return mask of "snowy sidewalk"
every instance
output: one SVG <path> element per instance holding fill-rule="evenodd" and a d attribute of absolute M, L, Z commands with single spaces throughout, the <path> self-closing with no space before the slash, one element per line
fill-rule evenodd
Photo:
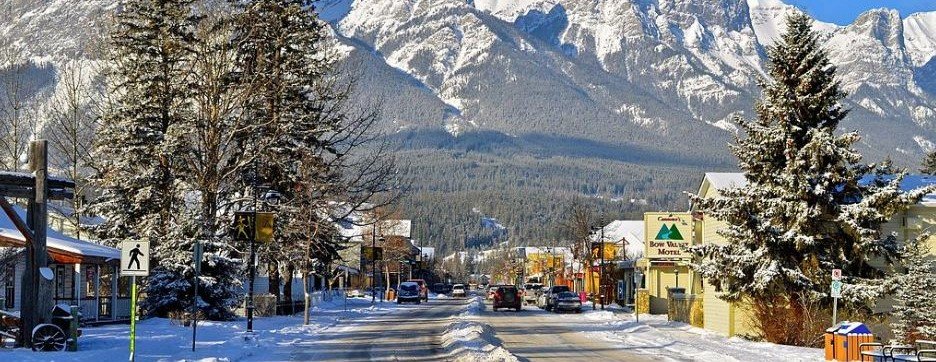
<path fill-rule="evenodd" d="M 821 361 L 825 357 L 821 349 L 780 345 L 763 342 L 755 342 L 736 337 L 727 338 L 706 330 L 683 323 L 666 321 L 666 315 L 641 315 L 639 324 L 634 321 L 633 314 L 609 311 L 592 311 L 588 308 L 582 315 L 559 315 L 558 318 L 584 318 L 596 324 L 597 328 L 581 332 L 592 338 L 600 338 L 616 344 L 621 348 L 633 352 L 682 361 L 755 361 L 759 362 L 772 361 Z"/>
<path fill-rule="evenodd" d="M 153 318 L 140 321 L 137 325 L 136 349 L 138 361 L 198 361 L 211 362 L 216 361 L 263 360 L 263 355 L 270 352 L 271 348 L 286 348 L 297 341 L 305 341 L 317 338 L 323 330 L 339 324 L 342 320 L 389 313 L 399 307 L 394 303 L 386 302 L 371 306 L 370 299 L 349 298 L 346 312 L 343 298 L 336 298 L 313 308 L 309 325 L 303 327 L 301 315 L 293 316 L 259 317 L 254 319 L 254 329 L 256 337 L 248 341 L 243 336 L 247 326 L 245 318 L 229 322 L 215 322 L 203 321 L 198 324 L 196 350 L 191 352 L 192 328 L 172 325 L 168 319 Z M 128 360 L 129 324 L 83 328 L 83 336 L 79 338 L 79 352 L 33 352 L 27 349 L 0 350 L 0 360 L 24 362 L 33 361 L 123 361 Z"/>

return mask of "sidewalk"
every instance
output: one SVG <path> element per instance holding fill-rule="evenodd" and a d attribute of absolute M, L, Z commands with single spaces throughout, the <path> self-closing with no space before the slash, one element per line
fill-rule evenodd
<path fill-rule="evenodd" d="M 607 307 L 604 311 L 600 310 L 592 311 L 590 307 L 583 309 L 582 317 L 613 329 L 602 331 L 582 331 L 591 338 L 598 338 L 615 343 L 622 349 L 677 360 L 706 361 L 821 361 L 824 355 L 822 349 L 780 345 L 770 343 L 749 341 L 738 337 L 728 338 L 703 329 L 679 322 L 668 321 L 666 315 L 655 315 L 641 314 L 638 323 L 634 320 L 634 314 L 616 305 Z"/>

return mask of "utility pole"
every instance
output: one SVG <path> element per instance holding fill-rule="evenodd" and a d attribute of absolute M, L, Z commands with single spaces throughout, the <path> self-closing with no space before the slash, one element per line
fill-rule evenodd
<path fill-rule="evenodd" d="M 605 245 L 604 226 L 602 222 L 600 234 L 601 238 L 600 245 L 601 263 L 600 267 L 599 286 L 599 296 L 601 299 L 601 309 L 604 310 L 605 308 L 605 295 L 604 297 L 605 290 L 604 281 L 605 251 Z"/>
<path fill-rule="evenodd" d="M 372 227 L 372 247 L 371 251 L 372 271 L 372 281 L 371 285 L 372 293 L 372 305 L 374 305 L 376 301 L 376 282 L 377 278 L 376 261 L 376 219 Z"/>
<path fill-rule="evenodd" d="M 254 200 L 253 215 L 253 232 L 249 237 L 249 261 L 250 265 L 249 272 L 249 282 L 247 308 L 247 334 L 253 333 L 253 321 L 255 305 L 254 300 L 254 282 L 256 274 L 256 266 L 255 241 L 257 232 L 256 225 L 258 206 L 258 195 L 259 169 L 255 158 L 253 163 L 254 171 L 254 176 L 252 182 Z"/>

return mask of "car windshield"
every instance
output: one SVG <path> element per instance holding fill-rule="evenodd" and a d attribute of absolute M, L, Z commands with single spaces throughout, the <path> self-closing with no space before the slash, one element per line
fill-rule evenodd
<path fill-rule="evenodd" d="M 569 292 L 567 291 L 571 290 L 566 286 L 554 286 L 553 289 L 553 293 Z"/>
<path fill-rule="evenodd" d="M 456 285 L 452 288 L 455 289 L 464 289 L 464 286 L 460 285 Z"/>
<path fill-rule="evenodd" d="M 578 299 L 578 297 L 575 293 L 569 292 L 563 292 L 558 294 L 558 297 L 561 298 L 565 299 L 566 298 L 574 298 Z"/>
<path fill-rule="evenodd" d="M 401 284 L 400 289 L 403 291 L 418 291 L 419 287 L 417 284 Z"/>

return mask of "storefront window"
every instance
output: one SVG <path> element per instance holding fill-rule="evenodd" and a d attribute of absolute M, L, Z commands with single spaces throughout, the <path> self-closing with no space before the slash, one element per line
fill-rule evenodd
<path fill-rule="evenodd" d="M 112 292 L 113 286 L 112 282 L 113 278 L 113 268 L 106 265 L 102 265 L 100 272 L 101 273 L 100 280 L 100 297 L 109 297 L 113 295 Z"/>
<path fill-rule="evenodd" d="M 127 277 L 119 278 L 118 282 L 118 286 L 119 290 L 118 298 L 129 298 L 130 296 L 131 278 Z"/>
<path fill-rule="evenodd" d="M 82 287 L 84 293 L 83 297 L 94 297 L 96 292 L 95 288 L 96 284 L 95 284 L 97 273 L 97 265 L 82 265 L 83 276 L 83 280 Z"/>
<path fill-rule="evenodd" d="M 55 299 L 69 299 L 74 297 L 74 286 L 73 265 L 55 265 L 53 266 L 55 273 Z"/>
<path fill-rule="evenodd" d="M 14 265 L 10 265 L 6 267 L 7 269 L 5 273 L 4 288 L 4 308 L 9 309 L 13 309 L 15 301 L 15 262 Z"/>

